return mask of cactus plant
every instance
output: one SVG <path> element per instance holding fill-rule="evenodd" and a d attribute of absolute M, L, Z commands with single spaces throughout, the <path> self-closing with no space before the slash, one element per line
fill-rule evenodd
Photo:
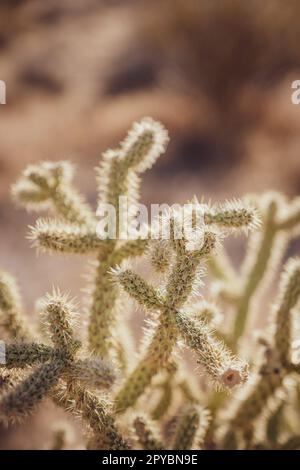
<path fill-rule="evenodd" d="M 258 309 L 259 295 L 270 281 L 270 274 L 278 271 L 289 241 L 300 234 L 300 199 L 289 202 L 278 193 L 267 193 L 259 198 L 251 194 L 243 199 L 212 205 L 195 197 L 184 206 L 178 205 L 158 214 L 154 224 L 144 227 L 143 236 L 125 238 L 121 234 L 135 233 L 138 217 L 140 174 L 149 169 L 166 149 L 168 134 L 160 123 L 145 118 L 134 125 L 118 148 L 105 153 L 97 170 L 98 206 L 113 207 L 113 212 L 108 216 L 109 230 L 99 223 L 97 215 L 72 185 L 74 167 L 68 162 L 44 162 L 29 166 L 11 189 L 15 201 L 29 210 L 46 210 L 50 214 L 30 228 L 29 238 L 37 251 L 69 255 L 92 254 L 97 262 L 87 290 L 90 303 L 87 336 L 76 325 L 76 306 L 58 289 L 47 295 L 40 306 L 40 315 L 45 331 L 42 335 L 30 326 L 23 312 L 16 280 L 4 271 L 0 273 L 0 320 L 5 340 L 3 358 L 0 362 L 0 422 L 5 424 L 26 419 L 46 396 L 67 412 L 79 416 L 87 429 L 86 448 L 119 450 L 131 448 L 155 449 L 260 448 L 298 448 L 297 417 L 297 382 L 300 366 L 293 356 L 297 331 L 294 316 L 300 294 L 300 260 L 289 260 L 281 277 L 279 294 L 270 316 L 270 327 L 266 337 L 260 339 L 265 355 L 249 354 L 245 345 L 248 321 Z M 150 316 L 139 350 L 135 355 L 125 313 L 130 307 L 129 297 Z M 238 273 L 222 245 L 224 238 L 233 234 L 249 235 L 247 254 Z M 131 262 L 138 256 L 152 267 L 153 281 L 138 273 Z M 291 414 L 280 392 L 284 390 L 291 395 L 293 425 L 286 426 Z M 209 302 L 203 299 L 203 280 L 205 273 L 209 274 Z M 53 449 L 65 446 L 62 431 L 54 435 Z M 125 195 L 133 208 L 124 222 L 127 209 L 119 203 Z M 180 352 L 184 346 L 190 362 L 198 364 L 197 371 Z M 189 213 L 191 226 L 179 232 Z M 166 238 L 164 228 L 170 229 Z M 259 436 L 258 428 L 265 431 Z"/>

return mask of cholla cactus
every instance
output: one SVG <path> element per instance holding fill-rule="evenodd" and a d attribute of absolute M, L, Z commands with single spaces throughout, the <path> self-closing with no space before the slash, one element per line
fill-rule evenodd
<path fill-rule="evenodd" d="M 193 250 L 188 249 L 188 240 L 184 238 L 179 240 L 174 237 L 180 214 L 172 213 L 165 216 L 172 229 L 169 249 L 173 251 L 172 261 L 170 259 L 169 271 L 164 288 L 160 291 L 155 289 L 139 276 L 129 269 L 117 268 L 111 272 L 126 292 L 148 310 L 159 313 L 157 324 L 149 333 L 149 344 L 139 363 L 117 395 L 116 400 L 116 406 L 119 411 L 124 411 L 128 406 L 132 406 L 145 389 L 151 382 L 153 377 L 163 368 L 167 366 L 177 342 L 180 337 L 190 349 L 195 351 L 198 361 L 205 369 L 214 382 L 224 387 L 231 388 L 246 381 L 247 377 L 247 365 L 233 356 L 223 343 L 216 339 L 205 322 L 190 317 L 184 310 L 184 306 L 192 296 L 201 274 L 200 266 L 217 247 L 219 235 L 210 225 L 229 226 L 230 215 L 226 207 L 224 211 L 225 216 L 223 221 L 221 208 L 217 219 L 209 220 L 201 239 Z M 252 221 L 251 217 L 244 218 L 245 208 L 241 208 L 240 227 L 249 225 Z M 239 214 L 234 210 L 232 217 L 234 228 Z M 204 215 L 208 213 L 204 207 Z"/>
<path fill-rule="evenodd" d="M 115 239 L 101 240 L 96 230 L 97 220 L 89 206 L 71 185 L 74 169 L 68 162 L 44 162 L 27 168 L 22 177 L 13 187 L 13 194 L 16 200 L 30 210 L 49 207 L 58 219 L 39 219 L 31 232 L 30 237 L 37 248 L 43 251 L 84 254 L 98 252 L 96 271 L 90 293 L 92 300 L 90 311 L 89 334 L 89 348 L 103 358 L 108 356 L 113 342 L 113 332 L 116 316 L 117 287 L 112 284 L 108 274 L 109 268 L 126 258 L 142 255 L 146 244 L 144 240 L 122 243 Z M 112 204 L 117 213 L 117 224 L 120 218 L 119 196 L 128 197 L 131 203 L 137 202 L 139 195 L 139 174 L 150 168 L 164 150 L 168 141 L 168 134 L 161 125 L 148 117 L 134 125 L 126 138 L 117 150 L 110 150 L 103 155 L 103 160 L 97 171 L 97 178 L 99 193 L 99 203 Z"/>
<path fill-rule="evenodd" d="M 295 359 L 298 327 L 293 315 L 300 295 L 300 263 L 298 259 L 288 260 L 281 279 L 278 299 L 272 310 L 268 335 L 260 341 L 264 348 L 263 359 L 244 347 L 249 318 L 258 308 L 258 295 L 279 266 L 289 241 L 300 234 L 300 198 L 290 202 L 276 193 L 213 205 L 194 197 L 187 207 L 179 206 L 159 215 L 155 225 L 145 229 L 145 238 L 123 240 L 125 209 L 119 199 L 124 195 L 135 209 L 139 197 L 140 174 L 149 169 L 166 148 L 168 137 L 162 125 L 146 117 L 135 125 L 117 149 L 106 152 L 97 170 L 98 203 L 112 206 L 117 219 L 112 233 L 107 234 L 89 205 L 72 185 L 74 169 L 69 162 L 45 162 L 29 166 L 12 189 L 15 200 L 29 210 L 48 210 L 47 218 L 38 219 L 28 237 L 39 252 L 95 255 L 96 267 L 87 292 L 90 301 L 88 329 L 76 336 L 75 308 L 68 298 L 57 290 L 45 297 L 39 309 L 46 333 L 42 336 L 26 321 L 16 281 L 8 273 L 0 272 L 0 324 L 5 340 L 0 362 L 0 421 L 7 424 L 25 418 L 34 411 L 38 403 L 47 395 L 58 406 L 81 419 L 87 430 L 86 448 L 120 450 L 135 447 L 149 450 L 174 449 L 251 448 L 299 448 L 299 419 L 295 409 L 300 406 L 299 360 Z M 151 316 L 138 355 L 131 337 L 127 313 L 130 309 L 129 296 Z M 246 257 L 238 273 L 222 245 L 223 237 L 243 232 L 251 235 Z M 133 269 L 131 259 L 143 256 L 152 266 L 157 283 L 148 280 Z M 178 354 L 183 346 L 194 355 L 201 375 Z M 199 299 L 206 266 L 210 282 L 209 300 Z M 134 208 L 126 219 L 127 229 L 135 228 L 139 216 Z M 58 449 L 65 445 L 63 433 L 58 430 L 50 447 Z"/>
<path fill-rule="evenodd" d="M 252 439 L 253 435 L 253 422 L 264 412 L 267 401 L 274 396 L 277 390 L 282 386 L 287 375 L 298 371 L 298 365 L 292 362 L 291 351 L 292 338 L 291 335 L 291 312 L 299 300 L 300 296 L 300 259 L 291 259 L 286 265 L 285 269 L 282 275 L 278 301 L 274 306 L 271 327 L 274 330 L 273 335 L 273 342 L 269 343 L 264 339 L 265 354 L 263 363 L 257 373 L 258 377 L 254 384 L 250 384 L 250 389 L 243 390 L 243 395 L 241 399 L 241 403 L 236 410 L 233 411 L 233 416 L 230 420 L 229 426 L 229 430 L 227 434 L 227 441 L 225 436 L 225 444 L 229 441 L 228 437 L 234 432 L 243 433 L 243 437 L 247 440 Z"/>
<path fill-rule="evenodd" d="M 74 338 L 73 327 L 75 314 L 73 305 L 66 296 L 54 291 L 52 295 L 46 297 L 43 306 L 43 313 L 44 319 L 47 323 L 50 337 L 53 343 L 52 347 L 41 343 L 29 342 L 30 333 L 26 331 L 27 342 L 23 341 L 21 334 L 19 340 L 14 331 L 22 331 L 18 322 L 22 318 L 17 313 L 13 326 L 4 323 L 6 331 L 16 341 L 5 345 L 5 359 L 0 366 L 4 370 L 25 370 L 32 369 L 22 381 L 18 377 L 5 388 L 0 400 L 0 422 L 7 423 L 22 419 L 32 412 L 36 406 L 46 395 L 50 395 L 56 404 L 68 411 L 72 410 L 76 414 L 80 414 L 93 432 L 93 439 L 97 440 L 100 448 L 126 449 L 128 445 L 119 434 L 113 419 L 107 412 L 107 401 L 90 392 L 89 389 L 105 389 L 110 388 L 116 378 L 117 374 L 115 367 L 99 358 L 93 358 L 88 355 L 80 357 L 81 342 Z M 1 294 L 8 291 L 12 300 L 19 293 L 11 288 L 11 284 L 2 284 Z M 2 315 L 5 319 L 6 312 L 2 310 Z M 13 303 L 16 304 L 17 296 Z"/>
<path fill-rule="evenodd" d="M 5 360 L 2 366 L 8 369 L 24 369 L 31 368 L 32 372 L 12 390 L 3 396 L 0 401 L 0 420 L 5 421 L 16 420 L 30 413 L 37 403 L 57 385 L 60 379 L 69 382 L 77 382 L 93 388 L 109 388 L 113 383 L 116 377 L 114 367 L 97 358 L 81 358 L 77 357 L 81 345 L 79 341 L 74 338 L 72 323 L 74 316 L 74 309 L 70 301 L 59 293 L 55 292 L 46 298 L 44 306 L 44 314 L 48 325 L 49 333 L 53 346 L 44 345 L 40 343 L 19 341 L 7 344 L 5 348 Z"/>
<path fill-rule="evenodd" d="M 233 323 L 232 331 L 229 340 L 234 345 L 243 334 L 246 326 L 248 316 L 254 303 L 256 292 L 262 290 L 263 284 L 267 284 L 270 276 L 279 264 L 289 240 L 294 237 L 299 235 L 300 223 L 300 201 L 298 197 L 289 205 L 287 201 L 278 193 L 266 193 L 259 201 L 254 198 L 254 203 L 256 203 L 262 216 L 262 231 L 255 231 L 250 239 L 246 258 L 242 266 L 241 272 L 241 276 L 237 275 L 230 264 L 228 258 L 224 255 L 217 260 L 215 259 L 211 266 L 214 273 L 221 281 L 218 287 L 219 295 L 235 306 L 236 312 Z"/>

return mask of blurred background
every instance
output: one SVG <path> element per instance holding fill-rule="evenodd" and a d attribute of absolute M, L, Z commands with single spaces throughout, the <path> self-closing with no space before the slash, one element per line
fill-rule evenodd
<path fill-rule="evenodd" d="M 217 200 L 274 189 L 292 196 L 300 193 L 300 107 L 291 103 L 291 83 L 300 78 L 300 0 L 159 0 L 0 0 L 0 79 L 7 83 L 7 104 L 0 107 L 0 267 L 17 276 L 21 285 L 26 309 L 32 313 L 35 299 L 45 293 L 53 285 L 60 285 L 79 297 L 83 281 L 81 276 L 85 259 L 64 259 L 43 255 L 37 258 L 26 237 L 27 226 L 35 221 L 35 216 L 14 207 L 10 199 L 10 187 L 26 164 L 41 160 L 71 159 L 78 167 L 76 183 L 95 206 L 94 168 L 98 163 L 102 152 L 118 143 L 134 120 L 148 115 L 161 121 L 169 130 L 171 141 L 166 154 L 144 178 L 142 202 L 183 202 L 194 194 Z M 31 424 L 0 433 L 0 448 L 27 448 L 35 441 L 38 448 L 46 447 L 50 431 Z M 51 404 L 42 411 L 48 419 L 52 412 Z"/>

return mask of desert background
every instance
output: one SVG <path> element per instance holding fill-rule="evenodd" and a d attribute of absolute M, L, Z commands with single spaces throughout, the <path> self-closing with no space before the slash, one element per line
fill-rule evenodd
<path fill-rule="evenodd" d="M 166 154 L 143 179 L 142 203 L 183 202 L 195 195 L 216 201 L 241 196 L 246 193 L 261 193 L 270 189 L 282 191 L 290 197 L 300 194 L 300 107 L 291 103 L 291 83 L 300 78 L 300 2 L 296 0 L 221 0 L 38 0 L 2 0 L 0 4 L 0 79 L 7 83 L 7 104 L 0 107 L 0 268 L 9 271 L 19 279 L 27 313 L 33 315 L 35 300 L 57 284 L 80 299 L 87 259 L 37 255 L 26 238 L 29 225 L 33 224 L 36 216 L 14 206 L 10 194 L 10 187 L 27 164 L 43 160 L 71 160 L 77 165 L 76 184 L 96 208 L 94 168 L 107 148 L 116 146 L 134 120 L 148 115 L 162 122 L 169 131 L 171 140 Z M 36 448 L 46 448 L 51 437 L 52 427 L 61 417 L 50 403 L 24 425 L 0 430 L 0 449 L 28 448 L 34 441 Z M 241 256 L 244 242 L 234 238 L 228 246 L 237 264 Z M 289 254 L 300 250 L 295 241 Z M 76 435 L 71 446 L 77 447 Z M 139 319 L 136 329 L 143 322 Z"/>

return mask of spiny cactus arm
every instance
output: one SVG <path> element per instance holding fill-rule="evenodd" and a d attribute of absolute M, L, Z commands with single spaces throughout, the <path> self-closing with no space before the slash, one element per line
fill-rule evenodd
<path fill-rule="evenodd" d="M 110 271 L 112 275 L 123 289 L 129 295 L 147 309 L 151 311 L 159 310 L 163 308 L 164 303 L 162 298 L 157 292 L 155 288 L 150 285 L 140 276 L 134 272 L 129 269 L 125 269 L 122 267 L 118 267 Z"/>
<path fill-rule="evenodd" d="M 168 141 L 168 136 L 166 131 L 160 123 L 156 122 L 149 118 L 145 118 L 135 123 L 125 139 L 120 145 L 120 149 L 105 152 L 102 162 L 97 170 L 98 176 L 99 202 L 112 204 L 118 212 L 119 200 L 119 196 L 129 196 L 132 203 L 138 196 L 138 188 L 139 182 L 135 175 L 143 172 L 152 166 L 157 158 L 164 152 Z"/>
<path fill-rule="evenodd" d="M 129 443 L 123 439 L 117 428 L 116 424 L 113 417 L 109 412 L 107 403 L 104 399 L 102 400 L 96 395 L 87 390 L 74 380 L 65 384 L 60 384 L 55 387 L 51 395 L 53 400 L 56 405 L 75 415 L 80 416 L 87 425 L 89 429 L 93 431 L 93 435 L 90 441 L 89 449 L 98 450 L 125 450 L 130 448 Z"/>
<path fill-rule="evenodd" d="M 151 418 L 155 421 L 157 421 L 161 419 L 168 411 L 172 402 L 173 394 L 172 383 L 170 375 L 168 375 L 165 381 L 159 386 L 160 390 L 160 397 L 154 408 L 151 413 Z"/>
<path fill-rule="evenodd" d="M 179 367 L 175 359 L 171 359 L 167 365 L 165 369 L 163 377 L 155 386 L 155 387 L 160 393 L 159 399 L 158 399 L 156 404 L 150 414 L 152 420 L 157 421 L 162 419 L 168 412 L 173 400 L 173 392 L 177 385 L 176 380 L 178 372 Z"/>
<path fill-rule="evenodd" d="M 89 205 L 87 204 L 82 195 L 78 194 L 78 193 L 73 187 L 69 186 L 59 185 L 53 193 L 52 199 L 54 207 L 55 213 L 60 217 L 66 221 L 75 224 L 79 225 L 95 227 L 96 223 L 96 219 L 94 214 Z"/>
<path fill-rule="evenodd" d="M 171 308 L 180 308 L 185 303 L 192 293 L 196 282 L 199 278 L 199 264 L 203 261 L 212 253 L 215 248 L 218 241 L 217 236 L 214 232 L 206 231 L 203 237 L 202 247 L 198 250 L 190 251 L 182 251 L 182 246 L 180 247 L 175 261 L 168 279 L 166 287 L 166 304 Z"/>
<path fill-rule="evenodd" d="M 145 352 L 137 366 L 118 393 L 116 397 L 116 408 L 118 412 L 121 412 L 133 405 L 146 388 L 151 382 L 154 375 L 163 367 L 167 364 L 176 340 L 176 330 L 173 318 L 166 310 L 161 313 L 158 321 L 158 325 L 152 333 L 147 351 Z"/>
<path fill-rule="evenodd" d="M 51 219 L 38 219 L 34 228 L 33 226 L 28 237 L 32 242 L 34 246 L 41 252 L 53 252 L 66 254 L 69 253 L 73 253 L 84 254 L 94 252 L 98 252 L 105 249 L 105 243 L 97 235 L 96 230 L 91 227 L 84 227 L 76 225 L 67 224 L 62 222 Z"/>
<path fill-rule="evenodd" d="M 25 179 L 21 178 L 12 186 L 12 195 L 16 202 L 25 207 L 29 210 L 40 210 L 48 208 L 49 204 L 47 204 L 48 196 L 48 191 L 43 188 L 40 188 L 31 182 Z"/>
<path fill-rule="evenodd" d="M 106 389 L 111 387 L 115 381 L 117 374 L 114 366 L 98 358 L 92 358 L 88 359 L 77 360 L 71 364 L 66 373 L 67 380 L 73 379 L 77 381 L 83 386 L 99 389 L 100 388 Z"/>
<path fill-rule="evenodd" d="M 155 428 L 154 424 L 149 421 L 145 416 L 139 416 L 135 418 L 133 425 L 139 442 L 143 450 L 162 450 L 165 448 L 158 434 L 158 432 Z"/>
<path fill-rule="evenodd" d="M 137 174 L 143 172 L 152 166 L 155 161 L 164 151 L 168 141 L 168 137 L 167 133 L 160 123 L 156 122 L 149 118 L 145 118 L 135 123 L 125 139 L 117 150 L 110 150 L 104 153 L 102 161 L 98 169 L 98 174 L 99 204 L 109 204 L 114 207 L 116 214 L 116 228 L 117 232 L 123 229 L 123 223 L 120 221 L 123 210 L 120 206 L 120 197 L 127 198 L 126 202 L 132 209 L 137 202 L 139 195 L 139 189 L 140 181 Z"/>
<path fill-rule="evenodd" d="M 184 341 L 196 354 L 199 362 L 205 369 L 215 384 L 225 388 L 230 389 L 237 385 L 242 384 L 247 380 L 248 374 L 248 368 L 246 364 L 234 357 L 232 355 L 225 345 L 214 337 L 207 324 L 193 321 L 182 312 L 178 311 L 174 311 L 174 317 L 179 331 Z"/>
<path fill-rule="evenodd" d="M 158 319 L 158 324 L 152 332 L 147 349 L 141 358 L 138 364 L 134 370 L 129 376 L 117 394 L 115 400 L 117 412 L 123 412 L 129 407 L 134 405 L 137 400 L 150 384 L 153 378 L 168 362 L 177 339 L 176 327 L 173 318 L 166 312 L 162 312 Z"/>
<path fill-rule="evenodd" d="M 291 361 L 290 354 L 291 340 L 292 342 L 291 333 L 291 323 L 290 312 L 295 307 L 299 300 L 300 294 L 300 259 L 290 259 L 285 266 L 281 279 L 279 297 L 277 304 L 275 307 L 275 347 L 279 355 L 281 363 L 284 365 L 288 365 Z"/>
<path fill-rule="evenodd" d="M 150 168 L 156 160 L 165 150 L 168 140 L 168 136 L 166 131 L 160 123 L 155 121 L 150 118 L 145 118 L 135 123 L 125 139 L 120 145 L 118 150 L 110 150 L 103 155 L 103 160 L 98 170 L 99 202 L 112 204 L 115 208 L 118 216 L 119 214 L 119 196 L 129 196 L 130 203 L 135 203 L 138 197 L 138 191 L 139 181 L 136 174 L 141 173 Z"/>
<path fill-rule="evenodd" d="M 119 225 L 120 217 L 120 196 L 128 197 L 128 168 L 124 167 L 121 162 L 118 150 L 109 150 L 104 153 L 101 163 L 97 169 L 96 167 L 97 175 L 97 182 L 99 195 L 98 204 L 98 211 L 99 213 L 100 204 L 109 204 L 115 209 L 116 223 L 116 233 L 120 229 Z"/>
<path fill-rule="evenodd" d="M 123 162 L 125 166 L 139 173 L 141 173 L 150 168 L 151 168 L 160 155 L 165 152 L 166 146 L 169 140 L 167 131 L 164 128 L 159 122 L 153 120 L 152 118 L 147 117 L 138 122 L 134 123 L 132 128 L 125 139 L 121 144 L 120 151 L 120 158 Z"/>
<path fill-rule="evenodd" d="M 63 362 L 55 360 L 41 365 L 28 376 L 25 380 L 20 383 L 13 389 L 3 396 L 0 401 L 0 421 L 5 423 L 19 421 L 31 414 L 37 405 L 51 390 L 57 383 L 65 366 Z"/>
<path fill-rule="evenodd" d="M 276 226 L 276 216 L 278 209 L 278 204 L 276 198 L 271 198 L 266 209 L 263 219 L 263 224 L 262 233 L 252 237 L 252 243 L 249 244 L 248 253 L 243 269 L 243 279 L 245 279 L 245 283 L 242 289 L 233 325 L 232 342 L 234 345 L 243 333 L 245 328 L 249 310 L 250 302 L 260 283 L 266 275 L 268 268 L 271 264 L 272 259 L 278 256 L 279 249 L 281 252 L 281 246 L 276 248 L 275 244 L 277 231 Z"/>
<path fill-rule="evenodd" d="M 42 162 L 35 165 L 31 165 L 25 170 L 23 175 L 19 181 L 12 186 L 12 193 L 17 202 L 29 209 L 39 209 L 47 205 L 58 215 L 66 221 L 81 225 L 90 224 L 95 225 L 95 218 L 89 206 L 71 185 L 71 181 L 73 177 L 74 169 L 70 163 L 65 161 L 59 162 Z"/>
<path fill-rule="evenodd" d="M 56 353 L 54 349 L 48 346 L 42 344 L 36 343 L 31 343 L 17 342 L 19 343 L 5 344 L 5 362 L 0 364 L 0 368 L 2 367 L 10 369 L 11 368 L 25 368 L 32 365 L 46 362 L 54 358 Z"/>
<path fill-rule="evenodd" d="M 251 231 L 257 229 L 260 225 L 260 220 L 256 209 L 243 201 L 237 200 L 227 201 L 225 204 L 209 207 L 204 211 L 204 222 L 208 225 L 216 225 L 222 229 Z"/>
<path fill-rule="evenodd" d="M 187 254 L 182 256 L 178 256 L 168 280 L 166 288 L 166 303 L 171 307 L 181 307 L 188 299 L 192 292 L 196 278 L 200 279 L 198 275 L 199 269 L 199 262 L 195 254 Z"/>
<path fill-rule="evenodd" d="M 170 264 L 172 256 L 172 251 L 170 245 L 167 240 L 159 240 L 155 241 L 152 241 L 151 248 L 150 252 L 149 252 L 151 264 L 158 273 L 165 273 L 167 270 Z"/>
<path fill-rule="evenodd" d="M 96 270 L 94 285 L 92 288 L 92 304 L 90 310 L 88 330 L 89 349 L 95 355 L 105 358 L 109 357 L 111 349 L 113 345 L 112 338 L 112 333 L 116 320 L 116 303 L 119 292 L 118 286 L 112 282 L 112 278 L 109 272 L 112 266 L 110 257 L 106 257 L 106 260 L 101 260 L 102 256 L 100 255 Z"/>
<path fill-rule="evenodd" d="M 19 290 L 14 278 L 5 272 L 0 271 L 0 325 L 8 334 L 10 338 L 16 338 L 19 340 L 26 340 L 30 338 L 31 334 L 29 326 L 25 322 L 21 314 L 21 304 Z"/>
<path fill-rule="evenodd" d="M 229 230 L 238 231 L 242 230 L 246 232 L 256 230 L 260 225 L 260 219 L 256 209 L 245 202 L 237 200 L 229 201 L 222 205 L 211 206 L 203 205 L 203 210 L 204 222 L 209 225 L 212 224 L 222 229 Z M 208 265 L 214 277 L 224 282 L 229 283 L 234 282 L 237 277 L 237 274 L 224 248 L 221 247 L 216 256 L 211 256 L 208 261 Z"/>
<path fill-rule="evenodd" d="M 212 416 L 211 411 L 206 408 L 202 408 L 202 406 L 199 412 L 200 416 L 198 430 L 196 436 L 196 442 L 197 448 L 202 449 L 204 448 L 204 443 L 209 431 L 211 422 L 212 422 Z"/>
<path fill-rule="evenodd" d="M 175 431 L 172 445 L 172 449 L 177 450 L 189 450 L 194 448 L 194 444 L 196 447 L 196 437 L 198 429 L 200 422 L 200 410 L 198 406 L 189 404 L 190 405 L 185 406 L 178 418 Z"/>
<path fill-rule="evenodd" d="M 126 450 L 130 448 L 129 443 L 121 436 L 117 427 L 113 416 L 108 409 L 107 402 L 98 398 L 97 396 L 74 382 L 68 387 L 67 394 L 68 400 L 73 401 L 74 411 L 79 412 L 85 422 L 86 421 L 89 426 L 94 433 L 94 449 L 99 450 Z"/>
<path fill-rule="evenodd" d="M 55 347 L 61 351 L 71 359 L 80 346 L 80 342 L 75 339 L 73 329 L 74 322 L 77 316 L 74 306 L 67 295 L 63 295 L 58 291 L 53 290 L 53 293 L 46 296 L 42 306 L 42 312 L 48 327 L 51 339 Z"/>

